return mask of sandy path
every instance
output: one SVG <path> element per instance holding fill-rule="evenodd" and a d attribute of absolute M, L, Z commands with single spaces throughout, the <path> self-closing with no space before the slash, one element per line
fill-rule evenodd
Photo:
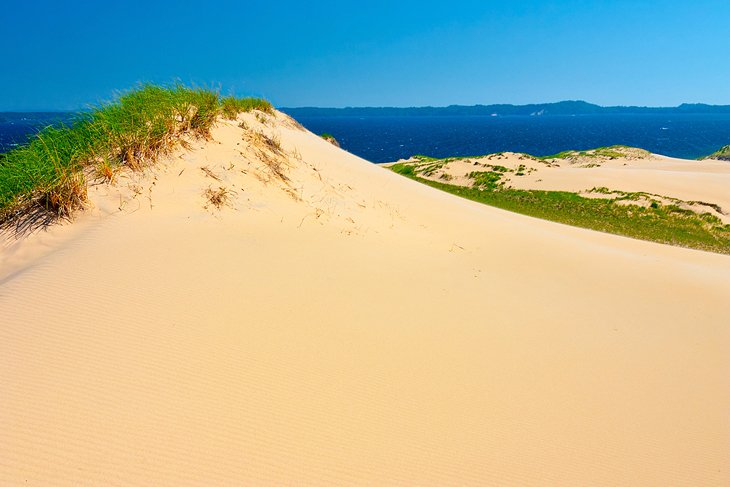
<path fill-rule="evenodd" d="M 252 155 L 240 156 L 241 130 L 224 123 L 214 133 L 216 140 L 168 163 L 120 213 L 114 213 L 119 194 L 99 189 L 96 208 L 76 226 L 60 227 L 5 248 L 0 290 L 0 483 L 10 485 L 256 485 L 268 484 L 453 485 L 721 485 L 730 484 L 730 257 L 626 239 L 536 220 L 458 199 L 373 166 L 281 121 L 261 129 L 278 134 L 284 150 L 302 157 L 288 168 L 289 185 L 275 178 L 264 184 L 268 172 Z M 222 184 L 237 192 L 231 208 L 204 210 L 203 188 Z M 222 180 L 214 181 L 198 169 L 205 164 Z M 142 198 L 150 185 L 152 207 Z"/>

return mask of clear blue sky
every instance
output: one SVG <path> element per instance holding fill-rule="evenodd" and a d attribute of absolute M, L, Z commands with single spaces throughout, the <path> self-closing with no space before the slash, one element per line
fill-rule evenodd
<path fill-rule="evenodd" d="M 7 2 L 2 8 L 2 69 L 0 73 L 0 110 L 73 109 L 110 97 L 114 90 L 128 88 L 140 81 L 164 82 L 174 80 L 221 87 L 222 92 L 268 97 L 276 106 L 401 106 L 544 102 L 578 98 L 603 105 L 626 104 L 655 106 L 694 102 L 730 104 L 730 2 L 726 0 L 665 1 L 587 1 L 567 0 L 461 1 L 437 2 L 402 0 L 336 1 L 224 1 L 220 2 L 133 0 L 123 2 L 32 0 Z"/>

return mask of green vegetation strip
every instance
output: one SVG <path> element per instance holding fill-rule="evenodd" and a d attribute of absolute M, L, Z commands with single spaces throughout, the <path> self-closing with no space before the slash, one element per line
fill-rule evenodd
<path fill-rule="evenodd" d="M 438 189 L 475 201 L 518 213 L 579 227 L 650 241 L 726 254 L 730 254 L 730 225 L 723 224 L 721 220 L 709 213 L 700 214 L 672 205 L 654 205 L 647 207 L 617 203 L 621 199 L 585 198 L 575 193 L 560 191 L 522 190 L 503 187 L 498 181 L 498 173 L 474 174 L 475 187 L 467 187 L 437 182 L 419 177 L 416 168 L 406 163 L 400 163 L 389 167 L 395 172 Z"/>
<path fill-rule="evenodd" d="M 564 151 L 553 155 L 534 157 L 539 160 L 560 159 L 567 159 L 573 157 L 580 157 L 603 158 L 614 159 L 624 157 L 626 156 L 625 150 L 635 150 L 637 149 L 622 145 L 612 145 L 614 146 L 600 147 L 586 151 Z M 639 150 L 641 152 L 645 152 L 647 151 Z"/>
<path fill-rule="evenodd" d="M 239 113 L 256 109 L 271 113 L 274 109 L 269 102 L 255 98 L 220 97 L 217 92 L 178 85 L 170 86 L 143 85 L 122 95 L 113 102 L 77 116 L 75 121 L 71 126 L 50 127 L 41 131 L 27 144 L 0 155 L 0 223 L 5 224 L 39 211 L 58 217 L 66 217 L 83 205 L 86 198 L 86 180 L 89 175 L 109 178 L 118 167 L 125 166 L 139 171 L 181 143 L 182 135 L 208 137 L 210 129 L 219 115 L 232 119 Z"/>

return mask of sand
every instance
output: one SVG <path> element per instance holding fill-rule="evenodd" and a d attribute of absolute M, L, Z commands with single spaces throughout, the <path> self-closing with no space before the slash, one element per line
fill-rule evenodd
<path fill-rule="evenodd" d="M 618 157 L 614 159 L 589 157 L 576 158 L 575 160 L 553 159 L 542 161 L 520 153 L 503 153 L 452 161 L 430 174 L 421 176 L 432 180 L 467 186 L 472 186 L 473 180 L 467 177 L 471 172 L 490 170 L 490 166 L 502 166 L 513 171 L 505 173 L 500 182 L 511 188 L 577 192 L 587 197 L 601 197 L 600 193 L 589 193 L 593 188 L 607 188 L 614 191 L 647 193 L 661 197 L 660 201 L 677 204 L 700 213 L 710 213 L 730 224 L 730 162 L 715 160 L 688 160 L 673 158 L 634 149 L 626 148 L 627 153 L 639 153 L 639 157 Z M 517 175 L 519 166 L 523 166 L 522 175 Z M 635 203 L 643 204 L 647 201 L 645 197 Z"/>
<path fill-rule="evenodd" d="M 233 122 L 220 122 L 210 142 L 194 141 L 191 151 L 175 153 L 146 176 L 120 174 L 114 187 L 101 185 L 91 190 L 93 206 L 74 222 L 4 243 L 0 264 L 0 484 L 5 485 L 644 485 L 729 485 L 730 476 L 730 257 L 633 240 L 524 217 L 441 193 L 348 154 L 278 115 L 263 125 L 252 115 L 245 115 L 246 133 Z M 212 206 L 203 193 L 224 187 L 230 198 L 220 209 Z M 280 141 L 282 152 L 251 133 L 259 130 Z"/>

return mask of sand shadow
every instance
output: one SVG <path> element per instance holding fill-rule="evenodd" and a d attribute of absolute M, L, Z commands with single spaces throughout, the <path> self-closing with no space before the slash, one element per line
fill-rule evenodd
<path fill-rule="evenodd" d="M 62 219 L 58 214 L 39 205 L 35 204 L 31 204 L 18 209 L 0 219 L 0 236 L 5 236 L 15 239 L 19 239 L 27 236 L 39 230 L 44 230 L 50 225 L 57 222 Z"/>

